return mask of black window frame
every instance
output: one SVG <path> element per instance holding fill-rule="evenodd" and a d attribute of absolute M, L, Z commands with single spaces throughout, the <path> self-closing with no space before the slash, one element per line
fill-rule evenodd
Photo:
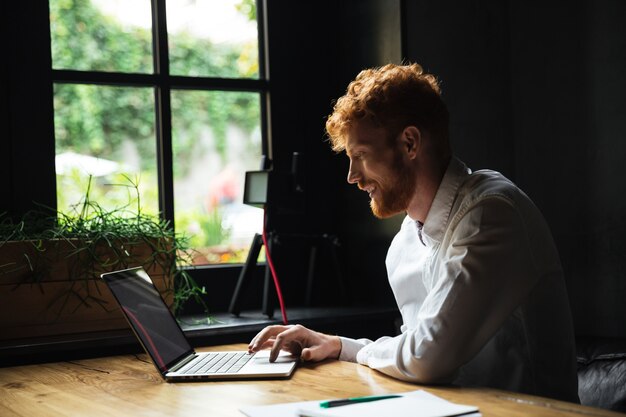
<path fill-rule="evenodd" d="M 153 72 L 149 74 L 139 73 L 107 72 L 87 70 L 54 69 L 51 61 L 51 88 L 57 83 L 68 84 L 101 85 L 120 87 L 149 87 L 154 89 L 155 101 L 155 129 L 156 135 L 159 206 L 160 217 L 175 227 L 174 216 L 174 187 L 172 147 L 171 90 L 216 91 L 238 91 L 260 93 L 260 113 L 262 154 L 271 157 L 269 111 L 270 86 L 268 77 L 266 35 L 266 19 L 265 0 L 256 0 L 258 41 L 259 72 L 258 79 L 185 76 L 170 74 L 166 7 L 166 0 L 151 0 L 153 60 Z M 207 264 L 193 267 L 192 275 L 200 276 L 206 275 L 208 269 L 218 274 L 225 268 L 241 268 L 241 264 Z"/>

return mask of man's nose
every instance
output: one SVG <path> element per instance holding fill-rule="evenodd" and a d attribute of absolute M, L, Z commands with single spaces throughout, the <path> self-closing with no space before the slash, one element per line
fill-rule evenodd
<path fill-rule="evenodd" d="M 350 184 L 355 184 L 359 182 L 360 176 L 359 172 L 355 168 L 351 162 L 350 165 L 347 178 L 347 182 Z"/>

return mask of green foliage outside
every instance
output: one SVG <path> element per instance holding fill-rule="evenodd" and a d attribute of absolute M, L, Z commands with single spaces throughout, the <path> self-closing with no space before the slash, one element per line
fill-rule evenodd
<path fill-rule="evenodd" d="M 242 92 L 204 91 L 174 90 L 171 95 L 173 139 L 173 150 L 176 160 L 188 161 L 197 149 L 197 140 L 206 126 L 210 127 L 216 140 L 216 149 L 224 163 L 226 163 L 228 143 L 226 139 L 228 124 L 233 122 L 250 134 L 258 127 L 260 118 L 260 101 L 258 93 Z M 188 164 L 176 164 L 174 168 L 174 175 L 184 176 L 189 168 Z M 260 152 L 260 148 L 248 151 L 256 153 Z"/>
<path fill-rule="evenodd" d="M 138 88 L 69 84 L 55 84 L 54 93 L 56 154 L 71 151 L 81 154 L 119 161 L 123 142 L 128 138 L 137 146 L 137 150 L 142 156 L 142 169 L 156 171 L 156 150 L 154 124 L 154 96 L 152 88 Z"/>
<path fill-rule="evenodd" d="M 102 15 L 86 0 L 52 0 L 50 4 L 50 14 L 53 66 L 57 69 L 74 69 L 100 71 L 152 73 L 152 39 L 150 30 L 135 28 L 131 31 L 122 27 L 115 21 Z M 55 118 L 57 132 L 62 132 L 57 138 L 57 149 L 85 150 L 93 156 L 105 155 L 105 146 L 117 148 L 125 137 L 136 138 L 150 137 L 154 141 L 154 127 L 149 132 L 145 126 L 154 126 L 153 99 L 146 100 L 145 94 L 152 94 L 151 88 L 139 93 L 137 89 L 117 88 L 96 89 L 92 92 L 56 87 L 55 99 L 59 105 L 54 108 L 75 107 L 84 110 Z M 258 59 L 256 53 L 250 54 L 250 50 L 218 45 L 183 34 L 170 42 L 177 46 L 171 52 L 172 74 L 195 75 L 200 68 L 210 75 L 225 78 L 258 78 Z M 210 101 L 201 95 L 190 96 L 184 107 L 175 107 L 178 124 L 186 126 L 190 134 L 203 127 L 195 109 L 205 109 L 210 125 L 221 149 L 226 147 L 226 127 L 229 122 L 251 130 L 257 125 L 259 103 L 247 92 L 224 92 Z M 96 116 L 93 120 L 81 118 L 81 114 L 86 111 Z M 137 128 L 136 118 L 150 123 L 143 123 Z"/>
<path fill-rule="evenodd" d="M 54 91 L 56 153 L 72 152 L 116 161 L 122 159 L 120 153 L 129 151 L 125 145 L 131 142 L 140 162 L 141 177 L 137 179 L 145 212 L 156 214 L 158 210 L 154 89 L 150 87 L 119 87 L 56 83 Z M 87 0 L 50 0 L 50 22 L 53 68 L 130 73 L 153 73 L 152 36 L 150 29 L 122 26 L 118 21 L 102 14 Z M 228 154 L 227 127 L 234 124 L 249 134 L 259 128 L 260 112 L 259 94 L 247 92 L 203 91 L 173 90 L 172 97 L 173 152 L 177 161 L 188 161 L 197 150 L 196 138 L 207 128 L 212 132 L 220 159 L 225 163 Z M 190 76 L 198 75 L 225 78 L 258 78 L 258 53 L 256 43 L 240 48 L 199 39 L 184 33 L 176 36 L 170 35 L 170 74 Z M 202 241 L 194 240 L 194 246 L 208 246 L 221 243 L 228 238 L 228 231 L 219 228 L 220 214 L 217 209 L 204 218 L 205 213 L 177 213 L 177 228 L 191 221 L 199 222 L 203 227 Z M 70 207 L 76 200 L 72 190 L 84 190 L 85 176 L 75 172 L 59 176 L 57 181 L 59 209 Z M 111 181 L 110 177 L 105 180 L 94 179 L 93 199 L 111 207 L 125 201 L 128 196 L 110 190 L 106 183 Z M 256 8 L 253 0 L 242 0 L 237 6 L 238 10 L 250 19 L 256 19 Z M 184 163 L 174 163 L 174 178 L 185 176 L 190 166 Z"/>
<path fill-rule="evenodd" d="M 152 54 L 152 37 L 150 32 L 140 28 L 124 29 L 113 19 L 103 15 L 93 6 L 89 0 L 51 0 L 49 4 L 50 10 L 50 21 L 53 67 L 57 69 L 93 70 L 100 71 L 138 73 L 153 73 Z"/>

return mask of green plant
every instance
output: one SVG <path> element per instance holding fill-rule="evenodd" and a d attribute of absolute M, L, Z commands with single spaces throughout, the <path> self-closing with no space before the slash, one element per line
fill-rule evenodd
<path fill-rule="evenodd" d="M 20 222 L 12 222 L 5 216 L 0 216 L 0 250 L 8 242 L 23 242 L 29 250 L 24 250 L 20 258 L 0 266 L 0 271 L 7 273 L 27 271 L 25 283 L 38 284 L 50 271 L 48 261 L 51 256 L 71 259 L 71 274 L 75 282 L 84 283 L 104 272 L 128 267 L 138 262 L 147 269 L 157 266 L 172 278 L 173 285 L 166 289 L 173 298 L 173 311 L 178 312 L 186 301 L 192 298 L 208 309 L 201 297 L 205 292 L 204 287 L 199 287 L 183 266 L 191 265 L 191 251 L 186 237 L 175 233 L 168 222 L 142 212 L 137 180 L 126 177 L 127 183 L 111 185 L 128 188 L 128 204 L 112 209 L 105 209 L 97 202 L 90 199 L 91 177 L 88 183 L 84 198 L 67 213 L 44 207 L 39 211 L 27 213 Z M 61 302 L 65 304 L 71 295 L 80 297 L 81 304 L 88 305 L 92 302 L 106 308 L 99 294 L 89 290 L 89 286 L 83 285 L 87 290 L 86 296 L 70 289 Z M 139 247 L 148 248 L 139 259 Z M 52 247 L 43 244 L 53 242 Z"/>

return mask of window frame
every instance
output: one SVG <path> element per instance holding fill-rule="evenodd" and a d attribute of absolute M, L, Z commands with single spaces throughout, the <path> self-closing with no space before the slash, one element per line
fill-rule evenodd
<path fill-rule="evenodd" d="M 174 216 L 174 192 L 171 108 L 171 90 L 208 91 L 240 91 L 260 94 L 261 153 L 271 158 L 271 140 L 269 108 L 270 86 L 268 76 L 266 34 L 267 21 L 266 16 L 266 0 L 255 0 L 257 17 L 259 70 L 258 79 L 183 76 L 169 74 L 169 52 L 166 7 L 166 0 L 151 0 L 153 73 L 132 73 L 58 69 L 53 68 L 52 60 L 50 61 L 51 75 L 51 89 L 57 83 L 68 84 L 101 85 L 119 87 L 151 87 L 154 91 L 155 138 L 160 217 L 175 227 Z M 190 272 L 197 277 L 206 276 L 207 269 L 218 274 L 225 268 L 241 268 L 242 264 L 210 264 L 195 266 Z"/>

